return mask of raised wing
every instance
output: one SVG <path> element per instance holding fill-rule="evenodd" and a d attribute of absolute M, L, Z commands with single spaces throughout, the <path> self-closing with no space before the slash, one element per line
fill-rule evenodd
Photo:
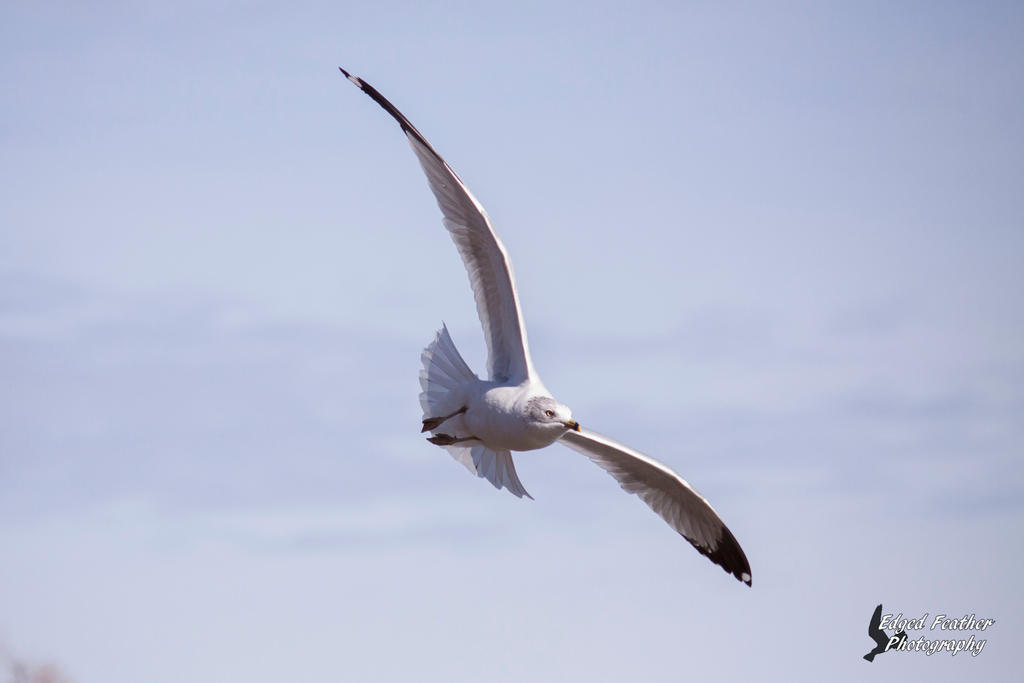
<path fill-rule="evenodd" d="M 431 189 L 444 216 L 443 222 L 456 245 L 468 272 L 488 350 L 488 373 L 491 380 L 519 383 L 528 378 L 535 378 L 510 260 L 484 209 L 451 168 L 401 112 L 368 83 L 340 68 L 343 74 L 395 118 L 405 133 L 425 172 Z"/>
<path fill-rule="evenodd" d="M 627 492 L 636 494 L 701 553 L 750 587 L 752 580 L 749 563 L 740 545 L 710 504 L 684 480 L 662 463 L 590 430 L 568 431 L 559 439 L 562 443 L 582 453 L 613 476 Z"/>

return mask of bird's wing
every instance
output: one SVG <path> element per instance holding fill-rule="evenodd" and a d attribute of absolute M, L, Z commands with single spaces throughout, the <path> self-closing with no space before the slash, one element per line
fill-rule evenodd
<path fill-rule="evenodd" d="M 590 430 L 568 431 L 559 439 L 562 443 L 582 453 L 613 476 L 627 492 L 636 494 L 701 553 L 749 586 L 752 580 L 750 566 L 742 549 L 733 535 L 708 502 L 684 480 L 662 463 Z"/>
<path fill-rule="evenodd" d="M 519 304 L 511 262 L 484 209 L 452 169 L 403 114 L 371 85 L 341 69 L 342 73 L 397 120 L 418 158 L 444 217 L 443 221 L 458 249 L 469 275 L 488 350 L 488 369 L 490 380 L 518 383 L 535 376 L 529 353 L 525 328 Z"/>
<path fill-rule="evenodd" d="M 868 634 L 881 648 L 888 644 L 889 638 L 880 627 L 882 608 L 882 604 L 879 604 L 875 609 L 869 623 L 868 630 Z"/>

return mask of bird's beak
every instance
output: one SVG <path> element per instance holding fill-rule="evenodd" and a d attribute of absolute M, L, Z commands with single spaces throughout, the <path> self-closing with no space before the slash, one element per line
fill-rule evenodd
<path fill-rule="evenodd" d="M 580 427 L 579 423 L 574 420 L 570 420 L 566 422 L 565 421 L 564 425 L 571 430 L 579 432 L 581 428 Z"/>

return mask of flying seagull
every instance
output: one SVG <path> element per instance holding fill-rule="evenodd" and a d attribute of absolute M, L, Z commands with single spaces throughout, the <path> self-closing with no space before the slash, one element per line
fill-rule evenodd
<path fill-rule="evenodd" d="M 443 215 L 443 222 L 456 246 L 468 272 L 488 350 L 488 380 L 482 380 L 466 365 L 444 325 L 422 354 L 420 403 L 424 413 L 421 431 L 433 433 L 427 440 L 444 448 L 473 473 L 519 497 L 530 497 L 517 476 L 511 452 L 539 449 L 558 441 L 583 454 L 614 477 L 625 491 L 637 495 L 702 554 L 750 587 L 752 570 L 738 542 L 708 502 L 668 466 L 600 434 L 581 427 L 568 407 L 555 400 L 541 382 L 531 360 L 511 262 L 483 207 L 456 174 L 411 122 L 370 84 L 340 68 L 342 74 L 376 102 L 397 121 L 416 154 Z"/>

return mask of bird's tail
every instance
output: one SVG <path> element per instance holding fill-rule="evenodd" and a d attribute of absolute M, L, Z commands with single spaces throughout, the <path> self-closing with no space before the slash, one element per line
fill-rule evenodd
<path fill-rule="evenodd" d="M 458 390 L 466 383 L 478 379 L 462 358 L 450 336 L 444 324 L 434 339 L 423 351 L 421 357 L 423 366 L 420 372 L 420 382 L 422 391 L 419 397 L 421 407 L 424 413 L 424 419 L 449 414 L 461 408 L 459 404 L 463 399 Z"/>
<path fill-rule="evenodd" d="M 465 397 L 460 389 L 468 382 L 478 379 L 462 358 L 449 335 L 447 328 L 443 325 L 421 356 L 423 367 L 420 373 L 421 392 L 420 402 L 424 415 L 425 427 L 428 420 L 453 414 L 464 406 Z M 496 488 L 505 488 L 518 497 L 532 498 L 519 480 L 510 451 L 495 451 L 475 441 L 443 446 L 450 454 L 476 476 L 488 479 Z M 456 436 L 462 417 L 457 415 L 431 430 L 443 433 L 454 431 Z"/>

